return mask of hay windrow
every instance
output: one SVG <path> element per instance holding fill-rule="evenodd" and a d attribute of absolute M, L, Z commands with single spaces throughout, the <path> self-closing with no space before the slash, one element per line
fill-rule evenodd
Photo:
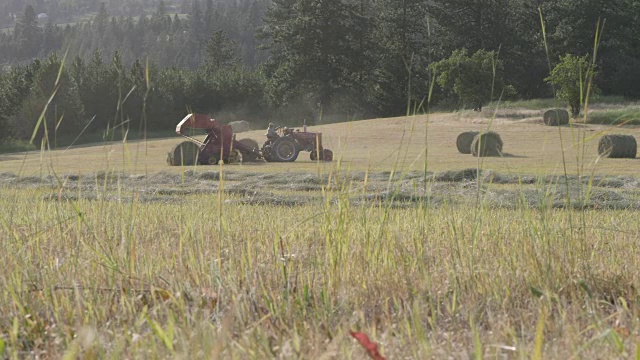
<path fill-rule="evenodd" d="M 611 188 L 640 188 L 640 179 L 632 176 L 608 176 L 600 175 L 579 177 L 575 175 L 562 176 L 558 175 L 549 175 L 540 177 L 527 175 L 523 176 L 501 173 L 488 169 L 467 168 L 460 170 L 453 170 L 435 173 L 428 172 L 425 177 L 422 171 L 399 172 L 394 174 L 391 185 L 408 180 L 433 183 L 464 182 L 476 180 L 480 176 L 484 182 L 499 184 L 558 184 L 567 181 L 571 183 L 593 184 L 593 186 Z M 164 186 L 198 187 L 207 183 L 207 187 L 216 186 L 221 177 L 219 171 L 206 171 L 200 172 L 188 170 L 182 173 L 159 172 L 148 174 L 131 174 L 112 172 L 108 174 L 101 172 L 93 174 L 63 174 L 59 176 L 65 187 L 74 187 L 78 185 L 95 186 L 111 188 L 124 187 L 131 189 L 145 189 Z M 289 186 L 301 184 L 314 185 L 321 187 L 363 183 L 366 177 L 369 187 L 379 183 L 383 188 L 389 186 L 390 172 L 360 172 L 336 174 L 286 173 L 262 173 L 225 171 L 222 178 L 228 183 L 225 187 L 237 185 L 247 187 L 258 186 L 267 187 L 277 185 L 285 185 Z M 47 187 L 58 186 L 58 178 L 50 175 L 40 176 L 21 176 L 6 172 L 0 174 L 0 183 L 9 186 L 18 186 L 31 185 Z"/>
<path fill-rule="evenodd" d="M 475 137 L 480 133 L 477 131 L 467 131 L 459 134 L 456 140 L 456 146 L 459 152 L 463 154 L 471 154 L 471 146 Z"/>
<path fill-rule="evenodd" d="M 474 180 L 478 177 L 478 173 L 482 174 L 482 170 L 479 170 L 475 168 L 469 168 L 465 169 L 456 171 L 448 171 L 436 174 L 435 179 L 436 181 L 447 182 L 457 182 Z"/>
<path fill-rule="evenodd" d="M 220 173 L 216 171 L 205 171 L 207 172 L 200 173 L 194 176 L 201 180 L 218 181 L 220 180 Z"/>
<path fill-rule="evenodd" d="M 421 171 L 394 174 L 390 182 L 391 172 L 371 172 L 365 184 L 363 173 L 344 173 L 329 176 L 306 173 L 276 173 L 270 174 L 225 172 L 224 196 L 234 202 L 253 205 L 292 206 L 312 204 L 319 205 L 326 202 L 325 196 L 347 189 L 353 205 L 371 205 L 377 202 L 384 206 L 396 207 L 429 206 L 445 201 L 450 204 L 472 203 L 480 191 L 488 207 L 513 208 L 520 206 L 564 208 L 569 204 L 576 209 L 640 209 L 640 179 L 629 176 L 600 176 L 588 177 L 548 175 L 540 177 L 503 174 L 492 171 L 470 168 L 431 174 L 425 179 Z M 130 202 L 135 201 L 168 203 L 190 201 L 199 196 L 217 196 L 220 188 L 218 171 L 186 171 L 180 174 L 162 172 L 145 175 L 130 175 L 119 173 L 101 173 L 82 175 L 66 174 L 62 175 L 64 189 L 60 193 L 58 180 L 55 176 L 32 177 L 21 177 L 6 173 L 0 174 L 0 184 L 11 187 L 36 188 L 56 190 L 43 198 L 49 201 L 82 201 Z M 567 196 L 565 189 L 565 180 L 571 189 Z"/>
<path fill-rule="evenodd" d="M 543 121 L 545 125 L 552 126 L 556 126 L 565 125 L 569 123 L 569 114 L 567 110 L 563 109 L 551 109 L 544 112 Z"/>
<path fill-rule="evenodd" d="M 637 143 L 635 137 L 631 135 L 615 134 L 605 135 L 600 138 L 598 145 L 598 154 L 601 156 L 611 158 L 628 158 L 632 159 L 636 157 L 637 151 Z"/>
<path fill-rule="evenodd" d="M 483 157 L 502 156 L 503 145 L 503 141 L 498 133 L 491 131 L 489 131 L 476 135 L 471 146 L 471 154 L 476 157 Z"/>

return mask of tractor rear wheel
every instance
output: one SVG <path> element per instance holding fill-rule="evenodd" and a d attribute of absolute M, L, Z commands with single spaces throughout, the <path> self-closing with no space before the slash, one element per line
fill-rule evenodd
<path fill-rule="evenodd" d="M 190 141 L 184 141 L 173 148 L 171 152 L 168 153 L 167 161 L 169 165 L 175 166 L 186 165 L 193 165 L 197 164 L 200 154 L 200 149 L 198 145 Z"/>
<path fill-rule="evenodd" d="M 299 152 L 298 143 L 297 145 L 296 141 L 288 137 L 281 137 L 274 142 L 272 146 L 272 154 L 276 161 L 285 162 L 292 162 L 296 160 L 298 156 Z"/>

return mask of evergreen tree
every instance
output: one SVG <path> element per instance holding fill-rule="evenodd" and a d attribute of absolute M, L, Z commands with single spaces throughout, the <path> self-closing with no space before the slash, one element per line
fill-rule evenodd
<path fill-rule="evenodd" d="M 204 37 L 203 39 L 205 29 L 202 11 L 201 10 L 199 0 L 193 0 L 191 11 L 189 15 L 189 34 L 187 46 L 187 51 L 190 55 L 189 66 L 193 68 L 199 65 L 201 61 L 202 48 Z"/>
<path fill-rule="evenodd" d="M 4 75 L 0 72 L 0 143 L 11 137 L 11 131 L 10 131 L 8 118 L 12 111 L 11 110 L 7 92 L 10 91 L 9 88 L 10 85 Z"/>
<path fill-rule="evenodd" d="M 203 20 L 204 32 L 206 35 L 211 34 L 214 30 L 216 25 L 215 22 L 215 11 L 213 3 L 213 0 L 206 0 L 206 4 L 204 18 Z"/>
<path fill-rule="evenodd" d="M 376 3 L 375 12 L 381 15 L 376 17 L 375 30 L 375 65 L 376 71 L 371 93 L 372 100 L 379 114 L 388 116 L 402 114 L 407 112 L 408 101 L 414 100 L 419 102 L 428 95 L 428 74 L 426 73 L 429 63 L 430 38 L 428 32 L 426 7 L 423 0 L 382 0 Z"/>
<path fill-rule="evenodd" d="M 62 35 L 59 28 L 50 21 L 48 21 L 43 31 L 41 50 L 41 57 L 45 57 L 52 53 L 56 51 L 61 47 L 62 41 Z"/>
<path fill-rule="evenodd" d="M 15 27 L 14 34 L 17 48 L 17 52 L 20 58 L 30 58 L 35 57 L 39 53 L 41 41 L 41 32 L 37 22 L 37 16 L 32 5 L 27 5 L 25 8 L 24 14 L 18 21 Z"/>
<path fill-rule="evenodd" d="M 330 109 L 336 95 L 348 93 L 361 70 L 360 64 L 354 58 L 360 51 L 354 46 L 357 35 L 356 17 L 357 13 L 354 5 L 345 3 L 340 0 L 275 0 L 265 15 L 264 26 L 261 30 L 261 35 L 265 42 L 265 48 L 269 50 L 271 57 L 265 68 L 267 76 L 270 80 L 268 85 L 271 99 L 275 104 L 287 104 L 297 99 L 305 101 L 310 107 L 316 107 L 321 111 Z"/>
<path fill-rule="evenodd" d="M 224 68 L 237 64 L 239 60 L 237 54 L 237 46 L 235 42 L 229 39 L 227 35 L 223 30 L 213 32 L 213 33 L 207 42 L 205 50 L 206 54 L 205 63 L 208 72 L 215 72 Z"/>
<path fill-rule="evenodd" d="M 117 81 L 117 73 L 110 70 L 103 60 L 103 56 L 100 51 L 96 51 L 89 62 L 85 63 L 81 58 L 77 57 L 72 64 L 71 73 L 78 87 L 80 96 L 87 118 L 92 119 L 91 128 L 102 130 L 114 126 L 112 122 L 115 117 L 117 108 L 117 94 L 114 85 Z"/>
<path fill-rule="evenodd" d="M 104 2 L 100 3 L 100 7 L 98 12 L 94 19 L 93 24 L 95 31 L 99 34 L 103 34 L 105 31 L 107 27 L 109 20 L 109 16 Z"/>
<path fill-rule="evenodd" d="M 84 109 L 81 102 L 77 86 L 60 59 L 54 54 L 38 65 L 29 94 L 23 101 L 17 113 L 12 117 L 13 127 L 19 137 L 25 139 L 29 139 L 33 131 L 36 130 L 36 144 L 40 143 L 41 139 L 46 138 L 50 146 L 55 146 L 57 135 L 65 135 L 74 136 L 80 133 L 86 122 L 84 115 Z M 48 109 L 44 114 L 44 120 L 38 127 L 37 122 L 43 109 Z"/>
<path fill-rule="evenodd" d="M 557 55 L 568 54 L 593 54 L 597 27 L 603 31 L 599 38 L 597 59 L 599 71 L 599 84 L 605 93 L 624 95 L 634 97 L 640 97 L 640 47 L 636 46 L 637 40 L 640 36 L 640 23 L 637 16 L 640 11 L 640 3 L 633 0 L 608 1 L 604 0 L 561 0 L 554 2 L 544 3 L 543 14 L 549 23 L 548 36 L 553 60 L 557 59 Z"/>
<path fill-rule="evenodd" d="M 36 61 L 28 66 L 14 68 L 7 74 L 3 78 L 0 90 L 0 122 L 3 128 L 2 137 L 5 140 L 18 135 L 18 133 L 14 119 L 15 114 L 19 112 L 23 102 L 28 97 L 34 80 L 35 74 L 40 69 L 40 62 Z"/>
<path fill-rule="evenodd" d="M 481 49 L 496 51 L 501 47 L 506 47 L 512 43 L 512 38 L 515 34 L 511 31 L 513 27 L 513 11 L 516 3 L 511 0 L 441 0 L 432 2 L 428 7 L 429 14 L 437 26 L 437 36 L 441 39 L 446 51 L 462 48 L 466 48 L 471 52 L 475 52 Z"/>

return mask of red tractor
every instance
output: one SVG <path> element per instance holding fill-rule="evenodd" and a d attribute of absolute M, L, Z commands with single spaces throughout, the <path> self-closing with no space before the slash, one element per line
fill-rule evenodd
<path fill-rule="evenodd" d="M 333 157 L 331 150 L 322 148 L 322 133 L 306 132 L 306 125 L 303 132 L 285 127 L 274 127 L 271 123 L 267 135 L 267 140 L 260 150 L 257 141 L 250 139 L 236 140 L 231 126 L 220 123 L 206 115 L 198 114 L 188 114 L 176 127 L 176 133 L 188 139 L 175 147 L 168 155 L 167 162 L 172 165 L 217 164 L 221 159 L 225 164 L 240 161 L 249 162 L 263 159 L 270 162 L 291 162 L 296 160 L 300 151 L 309 151 L 311 160 L 317 160 L 332 161 Z M 203 142 L 189 135 L 189 129 L 198 129 L 205 130 L 207 134 Z"/>
<path fill-rule="evenodd" d="M 310 152 L 310 160 L 314 160 L 333 161 L 333 155 L 332 151 L 323 147 L 322 142 L 322 133 L 318 132 L 306 132 L 306 124 L 303 131 L 284 127 L 275 127 L 271 123 L 267 133 L 267 140 L 263 145 L 261 152 L 264 159 L 269 162 L 292 162 L 296 160 L 300 151 L 306 151 Z"/>

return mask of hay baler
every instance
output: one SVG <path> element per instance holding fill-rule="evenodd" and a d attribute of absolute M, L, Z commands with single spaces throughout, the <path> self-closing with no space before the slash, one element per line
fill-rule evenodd
<path fill-rule="evenodd" d="M 226 163 L 232 163 L 240 160 L 240 153 L 243 161 L 255 161 L 261 157 L 257 142 L 251 139 L 236 140 L 231 126 L 224 124 L 203 114 L 189 114 L 183 118 L 176 127 L 176 133 L 190 140 L 179 144 L 169 153 L 167 161 L 171 165 L 217 164 L 221 160 Z M 205 140 L 201 141 L 189 135 L 189 129 L 196 129 L 205 130 L 206 134 Z"/>

